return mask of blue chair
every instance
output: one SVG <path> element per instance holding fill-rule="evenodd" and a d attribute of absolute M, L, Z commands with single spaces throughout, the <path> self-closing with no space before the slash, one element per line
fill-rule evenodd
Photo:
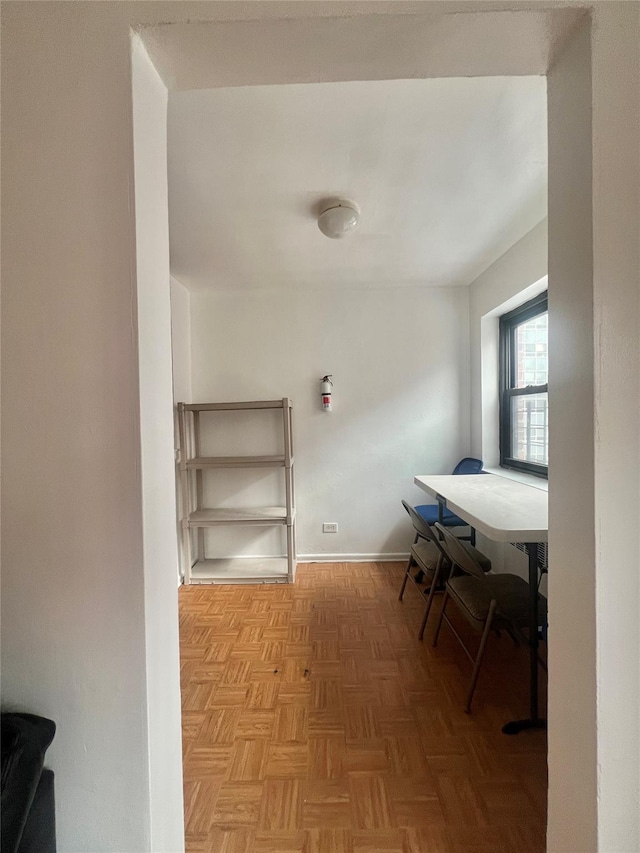
<path fill-rule="evenodd" d="M 468 523 L 443 506 L 442 510 L 438 505 L 420 505 L 415 507 L 416 512 L 430 525 L 435 525 L 438 521 L 442 526 L 449 527 L 453 527 L 468 526 Z M 479 459 L 469 457 L 465 457 L 456 465 L 452 473 L 454 475 L 465 475 L 478 474 L 482 473 L 483 461 Z M 442 517 L 439 516 L 442 511 Z"/>

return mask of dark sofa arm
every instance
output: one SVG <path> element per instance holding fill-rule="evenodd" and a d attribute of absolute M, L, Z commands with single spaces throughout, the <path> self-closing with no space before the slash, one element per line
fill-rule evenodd
<path fill-rule="evenodd" d="M 29 714 L 5 713 L 2 717 L 1 733 L 2 743 L 2 765 L 0 801 L 1 823 L 0 845 L 3 853 L 19 853 L 21 841 L 41 779 L 45 753 L 55 734 L 55 724 L 50 720 Z M 52 793 L 52 780 L 47 780 L 51 786 Z"/>

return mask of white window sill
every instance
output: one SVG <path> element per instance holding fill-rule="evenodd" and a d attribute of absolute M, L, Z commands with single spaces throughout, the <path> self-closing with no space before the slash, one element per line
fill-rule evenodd
<path fill-rule="evenodd" d="M 548 480 L 529 474 L 511 469 L 499 467 L 486 467 L 482 469 L 489 473 L 529 485 L 548 492 Z"/>

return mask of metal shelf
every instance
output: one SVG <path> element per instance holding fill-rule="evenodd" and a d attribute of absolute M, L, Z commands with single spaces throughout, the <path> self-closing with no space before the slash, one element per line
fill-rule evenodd
<path fill-rule="evenodd" d="M 284 408 L 283 399 L 268 401 L 238 402 L 208 403 L 202 403 L 184 404 L 185 411 L 199 412 L 204 411 L 227 411 L 244 410 L 273 409 Z"/>
<path fill-rule="evenodd" d="M 246 558 L 238 557 L 236 558 L 208 559 L 199 560 L 191 569 L 190 584 L 259 583 L 285 583 L 289 581 L 288 562 L 287 557 Z"/>
<path fill-rule="evenodd" d="M 288 397 L 281 400 L 225 403 L 178 403 L 180 450 L 179 456 L 181 519 L 181 560 L 185 583 L 239 583 L 290 582 L 294 580 L 296 565 L 292 422 L 292 406 Z M 262 410 L 277 409 L 282 411 L 283 452 L 275 455 L 201 456 L 201 412 Z M 284 506 L 240 507 L 204 507 L 205 476 L 215 478 L 210 472 L 221 469 L 247 469 L 252 468 L 283 468 Z M 225 525 L 252 526 L 280 526 L 286 528 L 286 557 L 209 559 L 205 552 L 207 528 L 221 527 Z"/>
<path fill-rule="evenodd" d="M 185 465 L 188 470 L 193 470 L 209 468 L 237 468 L 260 467 L 285 467 L 285 457 L 281 455 L 273 456 L 246 456 L 224 457 L 196 457 L 186 460 Z"/>
<path fill-rule="evenodd" d="M 270 506 L 266 507 L 236 508 L 205 508 L 191 512 L 188 518 L 188 525 L 192 528 L 234 524 L 243 525 L 268 525 L 275 524 L 280 525 L 293 523 L 295 511 L 287 518 L 287 510 L 285 506 L 279 507 Z"/>

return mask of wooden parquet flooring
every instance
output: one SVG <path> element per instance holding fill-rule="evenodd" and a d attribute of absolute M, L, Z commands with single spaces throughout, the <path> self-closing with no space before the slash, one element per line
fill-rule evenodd
<path fill-rule="evenodd" d="M 404 566 L 393 563 L 300 564 L 295 585 L 195 586 L 180 589 L 184 774 L 187 853 L 487 853 L 542 853 L 545 848 L 546 796 L 546 745 L 544 732 L 527 732 L 509 738 L 499 731 L 505 721 L 526 715 L 527 655 L 507 637 L 491 637 L 471 716 L 462 711 L 471 666 L 445 626 L 437 650 L 429 644 L 436 617 L 433 613 L 424 643 L 415 640 L 424 605 L 413 588 L 407 590 L 403 604 L 397 598 Z"/>

